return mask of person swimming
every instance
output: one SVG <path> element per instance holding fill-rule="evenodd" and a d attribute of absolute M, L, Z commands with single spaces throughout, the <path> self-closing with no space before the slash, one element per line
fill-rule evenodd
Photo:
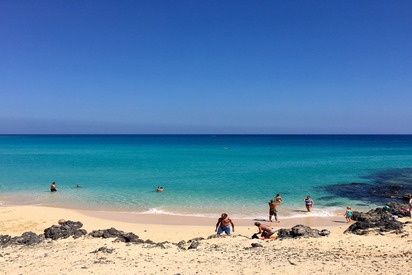
<path fill-rule="evenodd" d="M 50 191 L 52 192 L 56 192 L 57 191 L 57 187 L 55 182 L 53 182 L 50 187 Z"/>
<path fill-rule="evenodd" d="M 161 186 L 158 186 L 156 190 L 157 192 L 161 192 L 165 189 Z"/>

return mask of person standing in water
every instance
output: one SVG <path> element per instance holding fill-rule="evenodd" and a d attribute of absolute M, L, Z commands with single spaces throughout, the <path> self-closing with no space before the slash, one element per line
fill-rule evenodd
<path fill-rule="evenodd" d="M 272 216 L 274 216 L 276 222 L 280 222 L 278 221 L 277 212 L 277 207 L 279 204 L 274 200 L 270 200 L 269 205 L 269 221 L 272 222 Z"/>
<path fill-rule="evenodd" d="M 55 182 L 53 182 L 50 187 L 50 191 L 52 192 L 56 192 L 57 191 L 57 187 Z"/>
<path fill-rule="evenodd" d="M 305 205 L 308 212 L 311 212 L 311 210 L 314 204 L 314 201 L 309 197 L 311 196 L 307 196 L 304 200 L 305 201 Z"/>

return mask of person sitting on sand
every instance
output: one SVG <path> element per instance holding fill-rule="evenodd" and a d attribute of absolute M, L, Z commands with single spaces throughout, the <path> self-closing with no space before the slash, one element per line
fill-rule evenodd
<path fill-rule="evenodd" d="M 258 227 L 259 231 L 257 234 L 261 234 L 261 236 L 263 239 L 267 239 L 271 237 L 277 230 L 268 225 L 261 224 L 260 222 L 255 222 L 254 225 Z"/>
<path fill-rule="evenodd" d="M 163 187 L 159 186 L 158 186 L 156 191 L 159 192 L 161 192 L 165 189 Z"/>
<path fill-rule="evenodd" d="M 277 209 L 276 209 L 278 205 L 275 200 L 270 200 L 269 205 L 269 219 L 271 223 L 272 221 L 272 216 L 274 216 L 276 222 L 280 222 L 278 220 L 277 213 Z"/>
<path fill-rule="evenodd" d="M 281 196 L 279 195 L 281 194 L 276 194 L 275 199 L 274 199 L 277 204 L 280 205 L 281 205 L 283 201 Z"/>
<path fill-rule="evenodd" d="M 50 191 L 52 192 L 56 192 L 57 190 L 56 184 L 57 183 L 53 182 L 50 187 Z"/>
<path fill-rule="evenodd" d="M 351 208 L 352 207 L 348 207 L 347 206 L 346 211 L 344 215 L 346 219 L 347 222 L 349 223 L 351 221 L 352 213 L 353 215 Z"/>
<path fill-rule="evenodd" d="M 219 219 L 218 220 L 216 225 L 215 232 L 220 235 L 221 234 L 224 232 L 228 235 L 230 235 L 230 224 L 232 227 L 234 233 L 235 231 L 234 224 L 231 219 L 230 219 L 226 213 L 223 213 Z"/>
<path fill-rule="evenodd" d="M 312 206 L 313 208 L 314 202 L 310 197 L 311 196 L 307 196 L 304 200 L 305 201 L 305 205 L 308 212 L 312 212 L 311 211 Z"/>

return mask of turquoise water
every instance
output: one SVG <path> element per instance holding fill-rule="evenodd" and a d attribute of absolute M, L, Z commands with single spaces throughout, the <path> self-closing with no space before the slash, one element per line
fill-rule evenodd
<path fill-rule="evenodd" d="M 367 202 L 332 196 L 321 187 L 342 183 L 369 182 L 363 177 L 386 169 L 412 167 L 412 136 L 393 136 L 265 135 L 85 135 L 2 135 L 0 139 L 0 200 L 2 204 L 36 204 L 60 207 L 152 213 L 164 213 L 209 216 L 215 216 L 224 211 L 235 217 L 266 217 L 268 202 L 277 192 L 282 195 L 284 203 L 279 215 L 291 216 L 302 215 L 304 197 L 310 195 L 315 201 L 315 215 L 327 215 L 348 205 L 360 208 L 374 206 Z M 49 187 L 54 180 L 57 184 L 59 192 L 49 193 Z M 163 186 L 166 190 L 161 193 L 155 192 L 156 186 Z M 82 188 L 74 188 L 77 183 Z"/>

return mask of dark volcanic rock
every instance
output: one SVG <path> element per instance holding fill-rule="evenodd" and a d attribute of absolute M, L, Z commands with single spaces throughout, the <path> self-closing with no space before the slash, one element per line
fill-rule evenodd
<path fill-rule="evenodd" d="M 92 253 L 96 253 L 100 252 L 107 253 L 113 253 L 114 249 L 113 248 L 101 247 L 96 250 L 91 252 Z"/>
<path fill-rule="evenodd" d="M 36 244 L 41 242 L 41 241 L 40 237 L 36 234 L 32 232 L 24 232 L 21 237 L 19 237 L 16 239 L 17 243 L 27 245 L 31 245 Z"/>
<path fill-rule="evenodd" d="M 186 249 L 185 244 L 186 246 L 186 242 L 183 240 L 181 241 L 178 243 L 177 242 L 177 246 L 181 249 Z"/>
<path fill-rule="evenodd" d="M 361 183 L 357 182 L 331 185 L 322 188 L 337 197 L 341 197 L 378 204 L 389 201 L 395 201 L 401 203 L 411 198 L 412 192 L 412 168 L 402 168 L 398 169 L 388 169 L 379 171 L 363 177 L 371 182 L 365 183 Z"/>
<path fill-rule="evenodd" d="M 44 234 L 45 238 L 49 238 L 53 240 L 56 240 L 73 236 L 75 238 L 77 238 L 86 234 L 87 234 L 87 231 L 83 229 L 79 229 L 84 225 L 80 222 L 66 221 L 62 223 L 60 224 L 62 225 L 54 225 L 44 230 Z"/>
<path fill-rule="evenodd" d="M 406 205 L 402 205 L 395 202 L 391 202 L 382 208 L 378 208 L 365 212 L 367 213 L 354 211 L 353 213 L 352 220 L 358 221 L 350 226 L 344 233 L 352 233 L 360 235 L 364 235 L 373 230 L 381 232 L 391 232 L 389 231 L 402 232 L 404 224 L 396 220 L 397 217 L 404 217 L 409 215 L 410 213 L 405 209 Z"/>
<path fill-rule="evenodd" d="M 139 237 L 133 233 L 129 232 L 130 233 L 124 233 L 120 234 L 116 240 L 119 241 L 127 243 L 135 243 L 139 241 Z"/>
<path fill-rule="evenodd" d="M 188 249 L 197 249 L 197 248 L 199 245 L 200 244 L 199 241 L 195 241 L 191 242 L 190 247 L 189 245 Z"/>
<path fill-rule="evenodd" d="M 116 238 L 115 242 L 116 241 L 118 242 L 133 243 L 143 243 L 143 240 L 140 240 L 138 236 L 131 232 L 127 233 L 124 232 L 116 229 L 112 227 L 113 228 L 101 230 L 95 230 L 89 233 L 90 236 L 97 238 Z"/>
<path fill-rule="evenodd" d="M 29 246 L 30 245 L 34 245 L 40 243 L 43 239 L 41 236 L 36 234 L 32 232 L 25 232 L 20 236 L 12 237 L 8 235 L 0 235 L 0 246 L 3 247 L 16 244 L 17 245 L 25 245 Z"/>
<path fill-rule="evenodd" d="M 317 238 L 323 236 L 327 236 L 331 233 L 329 231 L 325 229 L 320 231 L 317 229 L 313 229 L 307 226 L 301 225 L 302 224 L 294 226 L 290 229 L 279 229 L 277 237 L 277 239 L 292 238 Z"/>
<path fill-rule="evenodd" d="M 4 247 L 8 245 L 9 245 L 9 243 L 12 238 L 10 235 L 0 235 L 0 246 Z"/>
<path fill-rule="evenodd" d="M 222 238 L 226 236 L 224 235 L 215 234 L 208 236 L 207 239 Z"/>
<path fill-rule="evenodd" d="M 263 247 L 263 245 L 259 243 L 252 243 L 251 246 L 255 248 L 258 247 Z"/>

